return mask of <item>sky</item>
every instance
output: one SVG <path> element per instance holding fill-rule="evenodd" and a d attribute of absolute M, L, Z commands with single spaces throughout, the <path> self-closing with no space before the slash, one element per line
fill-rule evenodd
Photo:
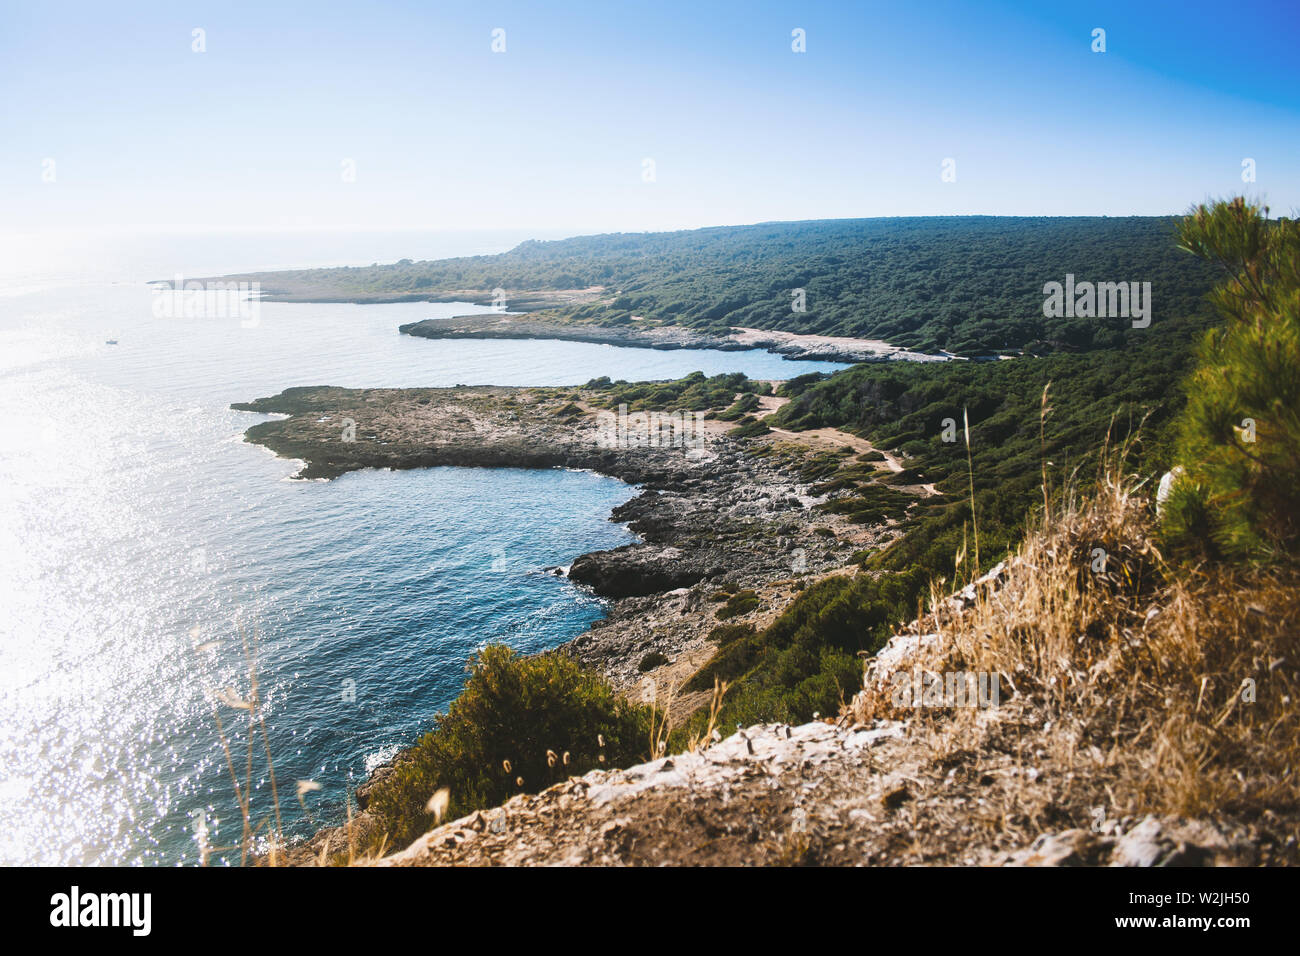
<path fill-rule="evenodd" d="M 670 229 L 776 220 L 947 214 L 1086 215 L 1172 214 L 1206 198 L 1246 192 L 1286 214 L 1300 206 L 1300 2 L 1181 3 L 687 2 L 385 2 L 0 2 L 0 233 L 261 230 L 535 229 L 546 234 Z M 1243 182 L 1243 161 L 1253 160 L 1255 182 Z M 1105 30 L 1105 51 L 1094 52 L 1096 29 Z M 794 30 L 803 30 L 805 52 L 795 52 Z"/>

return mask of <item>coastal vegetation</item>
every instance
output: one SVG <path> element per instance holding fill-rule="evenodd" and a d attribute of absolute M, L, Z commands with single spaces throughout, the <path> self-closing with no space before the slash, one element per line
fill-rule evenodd
<path fill-rule="evenodd" d="M 951 579 L 964 534 L 970 536 L 969 482 L 973 472 L 975 507 L 987 556 L 993 557 L 1017 543 L 1027 511 L 1042 500 L 1043 466 L 1049 483 L 1059 488 L 1070 473 L 1094 471 L 1108 435 L 1122 437 L 1141 429 L 1142 440 L 1133 447 L 1134 464 L 1148 474 L 1172 464 L 1174 437 L 1171 426 L 1185 402 L 1184 381 L 1191 368 L 1193 343 L 1209 324 L 1208 317 L 1198 315 L 1154 325 L 1131 347 L 993 363 L 898 363 L 861 365 L 819 381 L 789 381 L 780 391 L 792 400 L 768 420 L 790 430 L 836 427 L 903 454 L 907 473 L 900 480 L 933 483 L 941 494 L 915 503 L 906 516 L 904 538 L 873 562 L 875 568 L 899 571 L 917 564 Z M 855 480 L 861 470 L 845 463 L 822 477 L 824 482 Z"/>
<path fill-rule="evenodd" d="M 764 421 L 794 431 L 834 427 L 903 454 L 904 470 L 893 474 L 877 469 L 878 452 L 855 456 L 847 448 L 806 456 L 801 472 L 814 494 L 838 493 L 817 509 L 866 524 L 894 522 L 901 533 L 887 546 L 858 554 L 859 575 L 828 577 L 805 589 L 784 613 L 762 631 L 718 633 L 715 656 L 686 687 L 700 690 L 717 677 L 732 684 L 718 719 L 726 726 L 769 720 L 798 722 L 835 711 L 855 690 L 861 670 L 860 654 L 873 654 L 900 624 L 920 616 L 936 588 L 952 590 L 977 577 L 1018 545 L 1035 510 L 1042 510 L 1045 491 L 1089 487 L 1100 471 L 1107 446 L 1124 445 L 1126 467 L 1151 478 L 1173 465 L 1178 416 L 1186 401 L 1183 384 L 1193 365 L 1193 345 L 1211 321 L 1202 311 L 1193 317 L 1155 325 L 1132 347 L 991 363 L 867 363 L 830 376 L 810 375 L 785 383 L 779 394 L 792 400 Z M 938 494 L 921 497 L 901 491 L 900 486 L 931 482 Z M 705 718 L 696 714 L 682 730 L 683 739 L 696 731 Z"/>
<path fill-rule="evenodd" d="M 771 383 L 751 380 L 742 373 L 729 373 L 708 377 L 701 372 L 694 372 L 680 379 L 660 382 L 640 382 L 612 381 L 606 376 L 586 382 L 584 389 L 594 393 L 592 403 L 598 406 L 612 409 L 625 404 L 629 412 L 648 411 L 709 411 L 723 409 L 716 417 L 731 421 L 757 406 L 757 396 L 771 394 Z"/>
<path fill-rule="evenodd" d="M 502 645 L 488 645 L 471 659 L 466 686 L 432 730 L 417 742 L 372 790 L 367 807 L 379 817 L 391 845 L 409 842 L 445 816 L 452 819 L 500 803 L 518 793 L 534 793 L 558 781 L 601 767 L 624 766 L 646 755 L 651 733 L 651 711 L 618 695 L 606 680 L 559 653 L 525 657 Z M 446 807 L 431 806 L 430 797 L 444 787 L 449 793 Z"/>
<path fill-rule="evenodd" d="M 744 589 L 730 596 L 723 605 L 716 613 L 716 617 L 720 620 L 724 620 L 750 612 L 759 606 L 760 600 L 756 592 L 751 589 Z"/>
<path fill-rule="evenodd" d="M 1074 275 L 1081 281 L 1150 281 L 1156 296 L 1155 321 L 1194 314 L 1215 278 L 1211 265 L 1179 252 L 1171 241 L 1176 220 L 1169 217 L 989 217 L 971 216 L 779 222 L 674 232 L 587 236 L 554 241 L 527 241 L 504 254 L 369 266 L 268 273 L 234 277 L 259 282 L 267 296 L 339 301 L 445 300 L 458 297 L 491 304 L 500 288 L 509 306 L 524 293 L 590 290 L 572 302 L 534 313 L 538 319 L 613 326 L 666 324 L 725 334 L 733 327 L 878 339 L 912 350 L 973 355 L 1024 350 L 1036 354 L 1116 348 L 1141 341 L 1139 331 L 1105 318 L 1043 316 L 1043 284 Z M 794 311 L 795 291 L 802 289 L 805 311 Z"/>
<path fill-rule="evenodd" d="M 1150 482 L 1122 467 L 1120 449 L 1113 449 L 1097 478 L 1055 497 L 1033 520 L 996 580 L 955 602 L 938 592 L 916 630 L 934 637 L 926 644 L 902 636 L 843 716 L 871 727 L 878 718 L 909 720 L 903 759 L 913 764 L 907 794 L 917 813 L 905 815 L 904 847 L 914 832 L 925 833 L 924 858 L 932 862 L 960 860 L 999 844 L 1014 847 L 1010 861 L 1038 865 L 1208 865 L 1231 843 L 1243 863 L 1296 862 L 1298 783 L 1294 769 L 1300 754 L 1295 656 L 1300 649 L 1300 634 L 1292 624 L 1300 607 L 1300 578 L 1294 563 L 1267 567 L 1231 561 L 1182 566 L 1165 561 Z M 974 708 L 900 708 L 890 677 L 918 671 L 993 674 L 1002 688 L 997 721 L 982 721 Z M 1113 839 L 1144 819 L 1148 832 L 1177 818 L 1199 835 L 1115 859 Z M 1110 555 L 1102 571 L 1093 557 L 1098 546 Z"/>

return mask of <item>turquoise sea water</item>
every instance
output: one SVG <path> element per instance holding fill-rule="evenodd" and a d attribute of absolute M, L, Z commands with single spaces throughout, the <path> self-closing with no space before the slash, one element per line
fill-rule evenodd
<path fill-rule="evenodd" d="M 831 365 L 786 361 L 766 353 L 662 352 L 556 342 L 441 342 L 400 336 L 397 325 L 422 318 L 480 311 L 464 304 L 263 305 L 256 328 L 232 319 L 158 319 L 153 314 L 147 279 L 250 269 L 494 251 L 521 237 L 405 236 L 315 238 L 305 253 L 301 237 L 189 237 L 179 241 L 97 244 L 0 272 L 0 764 L 0 863 L 195 863 L 195 819 L 205 820 L 211 843 L 237 841 L 239 816 L 207 692 L 246 684 L 240 632 L 256 638 L 269 735 L 288 831 L 300 835 L 342 816 L 344 794 L 375 764 L 420 735 L 460 689 L 468 655 L 495 639 L 527 651 L 553 646 L 577 634 L 603 613 L 601 602 L 542 569 L 633 539 L 607 515 L 636 489 L 604 477 L 581 472 L 459 469 L 352 473 L 332 482 L 290 481 L 298 466 L 242 441 L 242 431 L 264 417 L 230 410 L 228 405 L 298 385 L 385 386 L 579 383 L 600 375 L 631 379 L 675 377 L 697 369 L 780 379 Z M 305 798 L 313 819 L 305 819 L 292 793 L 299 778 L 322 784 Z M 268 810 L 269 781 L 258 772 L 254 799 Z"/>

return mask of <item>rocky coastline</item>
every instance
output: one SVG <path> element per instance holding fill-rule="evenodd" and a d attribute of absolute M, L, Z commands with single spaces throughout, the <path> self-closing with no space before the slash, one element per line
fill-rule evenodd
<path fill-rule="evenodd" d="M 417 337 L 439 339 L 549 339 L 661 350 L 702 349 L 729 351 L 766 350 L 793 360 L 826 361 L 850 364 L 868 361 L 944 361 L 946 357 L 922 354 L 892 346 L 883 341 L 842 337 L 798 334 L 745 328 L 731 329 L 725 335 L 683 326 L 668 325 L 642 320 L 616 325 L 571 322 L 539 315 L 501 313 L 497 314 L 428 319 L 398 326 L 401 333 Z"/>
<path fill-rule="evenodd" d="M 797 473 L 802 454 L 825 446 L 812 443 L 800 447 L 781 436 L 758 440 L 727 437 L 728 423 L 709 422 L 699 447 L 610 447 L 600 436 L 598 409 L 571 401 L 581 390 L 482 386 L 396 389 L 349 389 L 325 386 L 291 388 L 275 396 L 232 405 L 233 409 L 285 416 L 249 427 L 245 439 L 304 464 L 296 478 L 327 479 L 361 468 L 403 469 L 441 466 L 586 469 L 636 485 L 639 491 L 612 512 L 611 520 L 626 523 L 640 541 L 620 548 L 574 556 L 567 576 L 609 601 L 609 616 L 564 647 L 624 687 L 641 680 L 640 659 L 653 651 L 674 659 L 696 640 L 714 616 L 707 600 L 721 589 L 772 588 L 775 581 L 792 598 L 798 579 L 840 568 L 857 552 L 890 538 L 889 528 L 861 526 L 814 508 L 823 501 Z M 782 455 L 764 454 L 775 442 L 797 449 Z"/>
<path fill-rule="evenodd" d="M 575 389 L 480 387 L 389 389 L 349 389 L 325 386 L 292 388 L 273 396 L 233 405 L 233 409 L 284 416 L 249 427 L 245 439 L 304 464 L 297 478 L 329 479 L 356 469 L 450 466 L 588 469 L 636 485 L 638 491 L 612 512 L 611 520 L 627 523 L 640 541 L 619 548 L 576 556 L 567 571 L 569 578 L 607 600 L 607 616 L 557 649 L 604 673 L 619 690 L 633 698 L 680 687 L 713 654 L 709 634 L 719 623 L 719 598 L 746 588 L 755 591 L 757 606 L 727 621 L 763 626 L 778 615 L 811 580 L 850 568 L 853 553 L 888 542 L 894 533 L 888 528 L 859 525 L 815 509 L 823 501 L 798 474 L 804 455 L 827 449 L 824 435 L 793 443 L 786 432 L 752 440 L 728 437 L 729 423 L 710 421 L 697 447 L 607 446 L 591 395 Z M 681 720 L 707 701 L 707 692 L 676 695 L 673 713 Z M 368 784 L 356 793 L 364 811 Z M 331 837 L 325 830 L 303 852 Z M 367 784 L 385 774 L 382 766 Z"/>

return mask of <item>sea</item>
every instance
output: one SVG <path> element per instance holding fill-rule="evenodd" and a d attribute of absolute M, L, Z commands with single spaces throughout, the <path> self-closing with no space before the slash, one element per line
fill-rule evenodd
<path fill-rule="evenodd" d="M 151 281 L 502 252 L 535 232 L 257 232 L 0 236 L 0 865 L 198 865 L 202 849 L 239 844 L 242 824 L 235 781 L 243 789 L 247 768 L 247 712 L 228 705 L 246 697 L 255 672 L 266 733 L 254 735 L 250 801 L 261 838 L 273 823 L 266 747 L 274 767 L 283 830 L 291 839 L 345 819 L 348 795 L 375 767 L 428 731 L 464 685 L 467 662 L 479 647 L 502 641 L 525 654 L 560 645 L 606 613 L 603 601 L 546 569 L 635 540 L 609 513 L 637 489 L 592 472 L 454 468 L 350 473 L 332 481 L 295 480 L 300 464 L 243 441 L 244 430 L 268 417 L 229 409 L 292 386 L 577 385 L 599 376 L 636 380 L 676 378 L 694 371 L 785 378 L 834 366 L 764 352 L 653 351 L 557 341 L 432 341 L 398 334 L 399 325 L 490 310 L 466 303 L 262 304 L 255 324 L 236 317 L 160 317 Z M 210 866 L 239 863 L 239 853 L 216 849 L 206 857 Z"/>

